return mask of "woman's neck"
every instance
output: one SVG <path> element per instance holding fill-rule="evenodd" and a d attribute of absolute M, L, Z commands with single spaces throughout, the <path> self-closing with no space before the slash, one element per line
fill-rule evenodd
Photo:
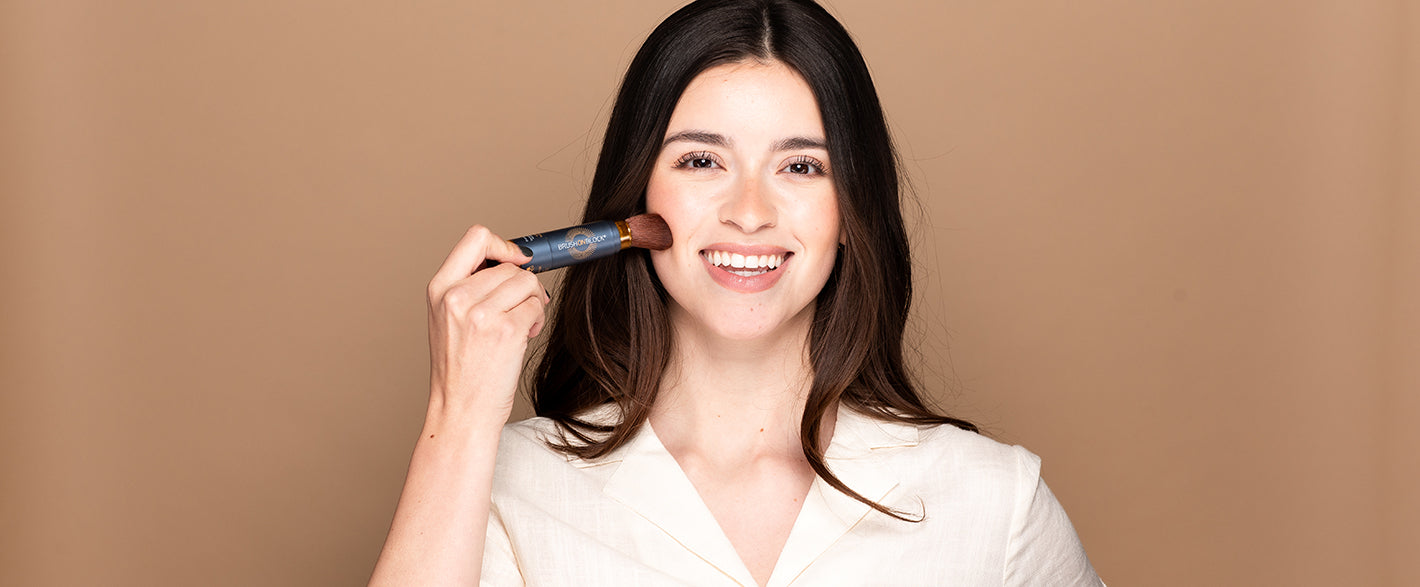
<path fill-rule="evenodd" d="M 650 417 L 659 438 L 673 455 L 691 454 L 718 461 L 725 466 L 765 457 L 803 459 L 799 431 L 813 376 L 808 354 L 809 320 L 801 324 L 787 325 L 775 335 L 751 341 L 728 340 L 691 328 L 676 328 L 672 358 Z M 832 430 L 831 414 L 826 432 Z"/>

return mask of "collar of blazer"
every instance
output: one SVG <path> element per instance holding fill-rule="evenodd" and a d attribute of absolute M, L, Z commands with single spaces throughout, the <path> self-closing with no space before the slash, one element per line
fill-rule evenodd
<path fill-rule="evenodd" d="M 626 444 L 604 457 L 590 461 L 570 457 L 569 462 L 578 468 L 616 466 L 603 488 L 603 494 L 629 508 L 732 579 L 749 586 L 756 583 L 686 475 L 647 422 Z M 830 469 L 848 486 L 872 501 L 881 503 L 899 483 L 899 475 L 873 454 L 879 450 L 915 446 L 919 440 L 919 429 L 909 425 L 881 421 L 840 405 L 833 435 L 824 457 Z M 769 582 L 770 586 L 789 584 L 820 555 L 872 511 L 870 507 L 832 488 L 821 480 L 815 478 Z M 588 415 L 589 420 L 612 416 L 616 408 L 608 406 Z"/>

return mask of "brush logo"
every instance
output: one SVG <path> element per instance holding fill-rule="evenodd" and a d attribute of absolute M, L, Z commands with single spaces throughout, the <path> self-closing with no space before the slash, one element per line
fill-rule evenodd
<path fill-rule="evenodd" d="M 559 243 L 557 247 L 560 251 L 565 251 L 575 259 L 580 261 L 589 257 L 596 251 L 599 243 L 607 238 L 605 235 L 599 235 L 584 227 L 577 227 L 567 231 L 563 243 Z"/>

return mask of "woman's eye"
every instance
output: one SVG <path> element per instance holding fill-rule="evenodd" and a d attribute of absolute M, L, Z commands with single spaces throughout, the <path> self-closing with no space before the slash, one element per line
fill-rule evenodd
<path fill-rule="evenodd" d="M 790 174 L 805 175 L 809 175 L 826 174 L 828 170 L 826 165 L 818 160 L 808 156 L 798 156 L 789 163 L 781 170 Z"/>
<path fill-rule="evenodd" d="M 720 166 L 716 157 L 712 154 L 708 152 L 698 152 L 687 154 L 678 159 L 674 167 L 679 168 L 706 169 L 712 169 Z"/>

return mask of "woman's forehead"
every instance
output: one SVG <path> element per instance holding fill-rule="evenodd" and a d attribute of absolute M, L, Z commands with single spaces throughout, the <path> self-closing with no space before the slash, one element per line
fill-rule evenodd
<path fill-rule="evenodd" d="M 784 136 L 802 136 L 823 138 L 823 126 L 815 97 L 807 82 L 794 70 L 779 62 L 742 62 L 722 65 L 707 70 L 692 80 L 678 102 L 667 130 L 667 137 L 690 130 L 698 130 L 725 136 L 737 143 L 767 136 L 777 141 Z"/>

